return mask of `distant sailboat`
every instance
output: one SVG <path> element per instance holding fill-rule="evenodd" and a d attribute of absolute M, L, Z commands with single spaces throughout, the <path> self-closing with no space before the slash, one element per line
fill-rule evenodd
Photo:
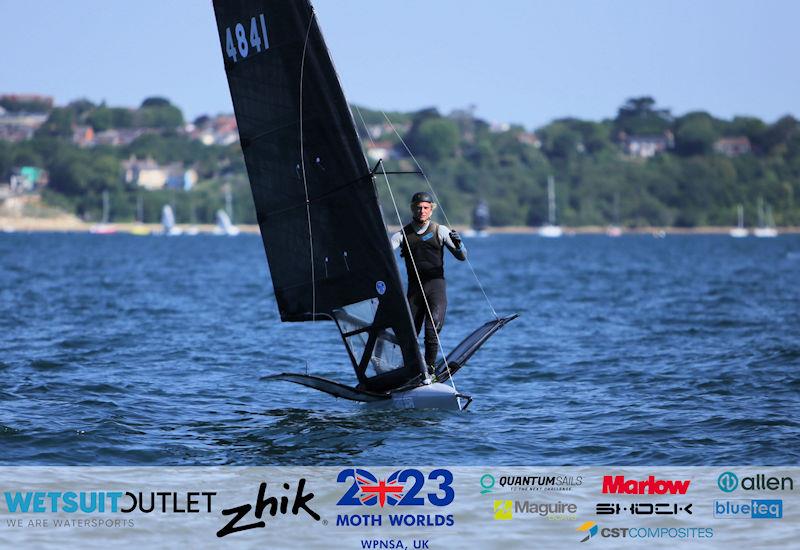
<path fill-rule="evenodd" d="M 240 1 L 213 0 L 222 54 L 261 235 L 281 322 L 329 322 L 336 327 L 344 345 L 342 357 L 347 357 L 358 381 L 356 388 L 314 375 L 286 373 L 274 375 L 269 379 L 289 381 L 339 397 L 381 407 L 464 409 L 471 399 L 444 383 L 497 331 L 516 316 L 496 317 L 475 330 L 429 373 L 422 356 L 396 260 L 378 202 L 375 178 L 381 162 L 371 171 L 363 154 L 350 111 L 312 8 L 308 0 Z"/>
<path fill-rule="evenodd" d="M 606 228 L 606 235 L 610 237 L 620 237 L 622 234 L 622 230 L 620 226 L 619 217 L 619 193 L 614 193 L 613 214 L 613 223 Z"/>
<path fill-rule="evenodd" d="M 485 237 L 489 236 L 488 229 L 490 221 L 490 213 L 488 204 L 485 200 L 480 199 L 473 210 L 472 215 L 472 227 L 464 232 L 464 237 Z"/>
<path fill-rule="evenodd" d="M 557 238 L 563 236 L 563 231 L 561 227 L 556 224 L 555 184 L 553 176 L 548 176 L 548 223 L 542 226 L 539 230 L 539 236 L 547 238 Z"/>
<path fill-rule="evenodd" d="M 233 225 L 230 218 L 225 210 L 220 209 L 216 213 L 216 226 L 214 230 L 214 234 L 218 235 L 237 236 L 240 232 L 239 228 Z"/>
<path fill-rule="evenodd" d="M 775 227 L 770 205 L 764 206 L 764 202 L 762 197 L 758 197 L 758 217 L 759 221 L 758 226 L 753 231 L 753 236 L 760 238 L 772 238 L 777 237 L 778 233 Z"/>
<path fill-rule="evenodd" d="M 144 218 L 143 211 L 143 199 L 141 195 L 137 195 L 137 211 L 136 222 L 133 227 L 130 231 L 131 234 L 141 236 L 150 235 L 150 230 L 146 227 L 145 227 L 143 222 Z"/>
<path fill-rule="evenodd" d="M 162 211 L 161 221 L 163 229 L 161 234 L 168 236 L 176 236 L 182 234 L 181 230 L 175 225 L 175 216 L 171 205 L 168 204 L 163 206 Z"/>
<path fill-rule="evenodd" d="M 93 225 L 90 229 L 90 233 L 97 234 L 113 234 L 117 232 L 117 228 L 109 224 L 110 216 L 110 200 L 109 193 L 106 189 L 102 194 L 102 204 L 103 208 L 102 213 L 102 219 L 101 223 Z"/>
<path fill-rule="evenodd" d="M 729 233 L 731 237 L 738 238 L 743 238 L 749 236 L 749 231 L 744 227 L 743 220 L 743 207 L 740 203 L 737 207 L 738 224 L 736 228 L 732 228 Z"/>

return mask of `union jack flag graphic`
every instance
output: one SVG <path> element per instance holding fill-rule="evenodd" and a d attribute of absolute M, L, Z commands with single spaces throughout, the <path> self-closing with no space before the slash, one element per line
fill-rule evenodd
<path fill-rule="evenodd" d="M 360 469 L 355 469 L 355 479 L 359 489 L 358 498 L 363 505 L 373 505 L 377 502 L 382 509 L 387 503 L 392 506 L 397 504 L 403 498 L 405 489 L 404 484 L 400 483 L 397 478 L 402 471 L 397 471 L 393 473 L 384 480 L 380 480 L 366 470 Z"/>

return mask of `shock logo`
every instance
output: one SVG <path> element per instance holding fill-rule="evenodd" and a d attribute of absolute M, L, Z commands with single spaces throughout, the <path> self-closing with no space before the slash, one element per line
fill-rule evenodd
<path fill-rule="evenodd" d="M 373 506 L 377 503 L 382 508 L 387 504 L 391 506 L 420 506 L 426 503 L 439 507 L 446 506 L 453 502 L 455 495 L 452 485 L 453 481 L 453 474 L 447 469 L 436 469 L 430 472 L 427 479 L 437 482 L 436 491 L 421 494 L 426 483 L 426 478 L 422 472 L 416 469 L 405 469 L 394 472 L 385 479 L 379 479 L 366 469 L 342 469 L 337 478 L 337 482 L 345 483 L 352 478 L 351 486 L 336 504 L 340 506 Z"/>

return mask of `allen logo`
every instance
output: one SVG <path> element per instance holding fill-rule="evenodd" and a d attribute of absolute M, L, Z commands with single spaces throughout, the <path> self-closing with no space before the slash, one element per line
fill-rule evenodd
<path fill-rule="evenodd" d="M 738 476 L 734 472 L 726 471 L 719 475 L 717 483 L 720 490 L 727 493 L 732 492 L 739 488 L 744 491 L 767 491 L 778 491 L 793 490 L 793 479 L 789 477 L 768 477 L 764 474 L 757 474 L 753 476 L 746 476 L 741 478 L 741 483 Z"/>
<path fill-rule="evenodd" d="M 509 500 L 494 500 L 494 520 L 513 520 L 513 501 Z"/>

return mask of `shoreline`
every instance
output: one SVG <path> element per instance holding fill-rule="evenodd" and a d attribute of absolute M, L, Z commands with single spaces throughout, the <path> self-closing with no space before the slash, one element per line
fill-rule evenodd
<path fill-rule="evenodd" d="M 98 224 L 85 222 L 74 216 L 61 216 L 53 218 L 19 217 L 0 217 L 0 232 L 8 233 L 19 232 L 57 232 L 90 233 L 92 228 Z M 622 234 L 647 235 L 663 232 L 667 235 L 727 235 L 733 227 L 704 226 L 691 228 L 675 227 L 652 227 L 622 228 Z M 115 229 L 117 233 L 158 233 L 162 231 L 162 225 L 158 223 L 142 224 L 129 222 L 107 224 L 109 227 Z M 539 227 L 521 226 L 499 226 L 487 228 L 489 234 L 527 234 L 534 235 L 538 233 Z M 563 226 L 564 235 L 606 234 L 607 226 L 581 226 L 573 227 Z M 213 233 L 216 226 L 212 224 L 176 224 L 176 227 L 184 231 L 194 227 L 201 233 Z M 259 227 L 253 224 L 244 224 L 237 226 L 242 233 L 259 234 Z M 777 227 L 779 234 L 800 234 L 800 226 Z M 464 225 L 455 225 L 455 229 L 463 233 L 470 228 Z M 392 232 L 399 230 L 398 226 L 389 224 L 388 229 Z"/>

